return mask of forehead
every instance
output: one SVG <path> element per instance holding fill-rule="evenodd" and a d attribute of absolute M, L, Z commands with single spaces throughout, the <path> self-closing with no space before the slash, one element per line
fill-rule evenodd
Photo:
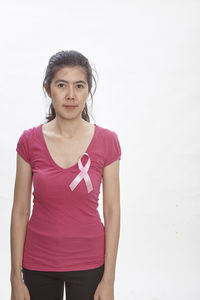
<path fill-rule="evenodd" d="M 59 78 L 64 79 L 69 79 L 73 80 L 74 79 L 82 79 L 86 80 L 86 76 L 85 72 L 82 67 L 76 66 L 72 67 L 64 67 L 55 73 L 54 77 L 54 81 L 55 80 Z"/>

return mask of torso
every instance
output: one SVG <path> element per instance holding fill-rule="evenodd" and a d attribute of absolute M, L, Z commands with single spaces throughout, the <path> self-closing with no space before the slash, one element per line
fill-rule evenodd
<path fill-rule="evenodd" d="M 52 130 L 51 121 L 46 124 L 45 123 L 42 127 L 42 131 L 47 147 L 52 158 L 58 166 L 62 167 L 63 168 L 68 168 L 76 164 L 80 157 L 86 150 L 93 138 L 95 129 L 95 125 L 87 122 L 88 124 L 81 131 L 76 137 L 69 139 L 64 139 L 57 136 Z"/>

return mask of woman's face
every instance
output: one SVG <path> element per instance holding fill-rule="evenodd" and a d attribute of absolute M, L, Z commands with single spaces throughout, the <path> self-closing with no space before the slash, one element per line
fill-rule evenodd
<path fill-rule="evenodd" d="M 84 70 L 81 67 L 77 66 L 75 67 L 64 67 L 60 70 L 55 73 L 54 77 L 51 82 L 50 87 L 50 91 L 46 90 L 48 94 L 51 99 L 57 115 L 63 118 L 67 117 L 74 118 L 81 115 L 84 108 L 87 97 L 88 97 L 89 89 L 86 77 Z M 74 108 L 67 107 L 71 105 Z"/>

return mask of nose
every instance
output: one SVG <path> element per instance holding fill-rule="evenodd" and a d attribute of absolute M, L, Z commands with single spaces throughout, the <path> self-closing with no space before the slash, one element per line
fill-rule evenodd
<path fill-rule="evenodd" d="M 67 88 L 66 98 L 69 99 L 74 99 L 75 95 L 74 91 L 74 87 L 73 86 L 69 86 L 68 90 Z"/>

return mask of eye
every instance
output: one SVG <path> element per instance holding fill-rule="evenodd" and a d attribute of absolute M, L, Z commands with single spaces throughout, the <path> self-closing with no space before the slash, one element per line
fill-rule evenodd
<path fill-rule="evenodd" d="M 59 84 L 58 85 L 58 86 L 62 85 L 63 87 L 64 85 L 65 84 L 61 83 Z"/>
<path fill-rule="evenodd" d="M 85 87 L 81 84 L 76 85 L 79 86 L 81 86 L 83 88 Z"/>

